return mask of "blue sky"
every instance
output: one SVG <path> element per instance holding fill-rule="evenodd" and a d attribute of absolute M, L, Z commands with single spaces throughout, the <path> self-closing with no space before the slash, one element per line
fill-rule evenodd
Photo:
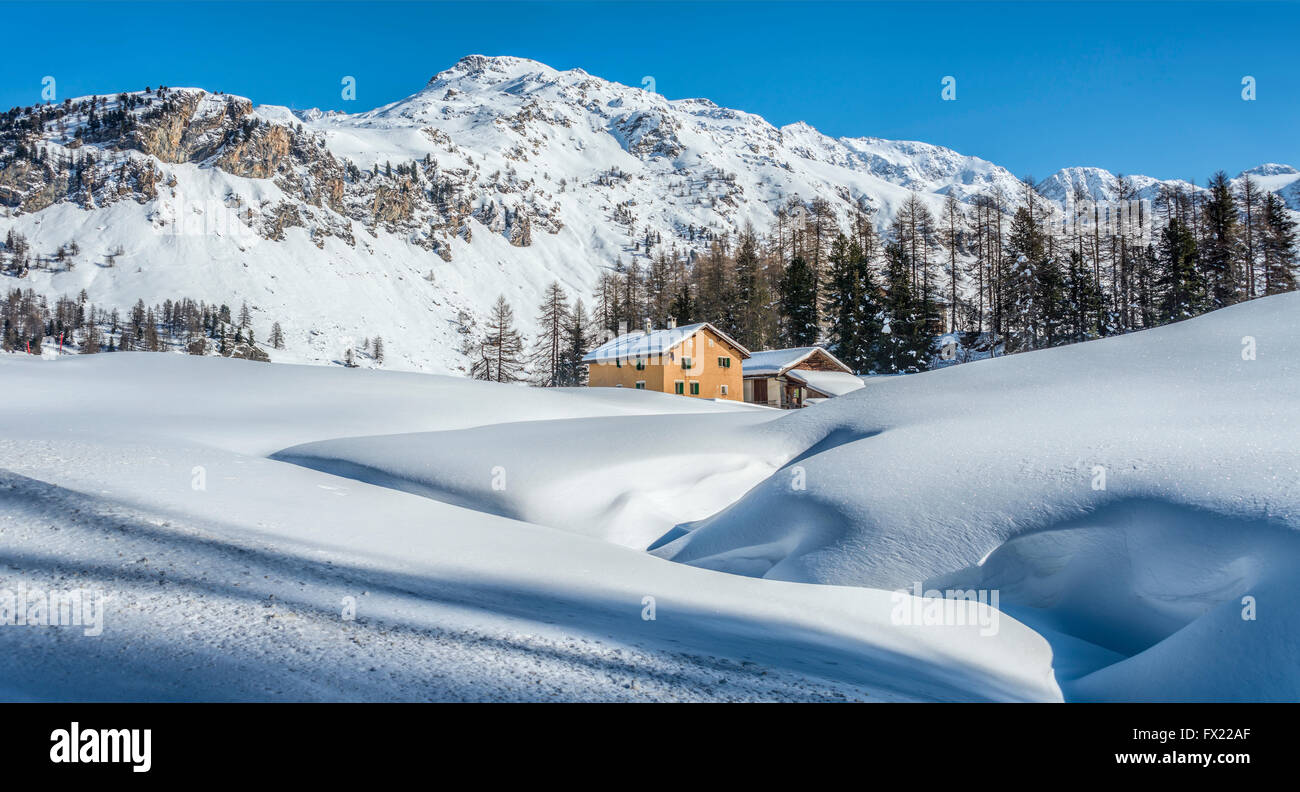
<path fill-rule="evenodd" d="M 304 2 L 247 4 L 212 2 L 0 3 L 9 34 L 0 55 L 0 108 L 39 102 L 42 77 L 54 76 L 59 98 L 168 84 L 196 86 L 248 96 L 257 102 L 360 111 L 416 92 L 432 75 L 469 53 L 518 55 L 636 86 L 653 75 L 656 89 L 670 99 L 704 95 L 722 105 L 757 113 L 779 125 L 803 120 L 834 136 L 875 136 L 936 142 L 1040 178 L 1068 165 L 1094 165 L 1115 171 L 1202 180 L 1219 167 L 1233 173 L 1269 160 L 1300 166 L 1300 3 L 971 3 L 733 2 L 716 3 Z M 347 74 L 357 78 L 357 101 L 342 101 L 339 81 Z M 1256 79 L 1256 101 L 1243 101 L 1241 80 L 1248 74 Z M 942 78 L 956 77 L 957 100 L 942 101 Z"/>

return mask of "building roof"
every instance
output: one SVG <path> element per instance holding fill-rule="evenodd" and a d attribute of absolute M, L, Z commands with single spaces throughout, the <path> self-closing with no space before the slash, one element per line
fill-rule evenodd
<path fill-rule="evenodd" d="M 841 396 L 864 387 L 866 383 L 859 377 L 849 373 L 833 371 L 822 371 L 795 369 L 785 373 L 788 378 L 802 383 L 808 388 L 829 397 Z"/>
<path fill-rule="evenodd" d="M 744 376 L 773 376 L 782 374 L 812 356 L 820 352 L 830 361 L 844 372 L 851 374 L 852 370 L 823 347 L 817 346 L 758 351 L 753 353 L 744 363 L 743 372 Z"/>
<path fill-rule="evenodd" d="M 623 360 L 662 356 L 701 330 L 707 328 L 738 351 L 742 358 L 748 358 L 751 352 L 707 321 L 678 327 L 652 330 L 648 333 L 641 330 L 630 332 L 608 341 L 585 355 L 582 363 L 597 363 L 602 361 Z"/>

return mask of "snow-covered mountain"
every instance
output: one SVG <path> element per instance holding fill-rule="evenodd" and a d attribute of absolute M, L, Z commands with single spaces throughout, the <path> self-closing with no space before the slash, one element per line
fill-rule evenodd
<path fill-rule="evenodd" d="M 364 337 L 383 336 L 389 367 L 445 372 L 463 371 L 462 339 L 500 293 L 512 303 L 527 333 L 544 287 L 557 279 L 570 294 L 587 296 L 602 268 L 670 246 L 686 256 L 748 223 L 767 230 L 782 211 L 823 199 L 843 221 L 866 208 L 882 226 L 912 191 L 937 210 L 949 192 L 964 200 L 998 191 L 1014 197 L 1021 186 L 1012 172 L 987 161 L 920 142 L 828 137 L 803 122 L 777 128 L 760 117 L 700 99 L 669 100 L 654 93 L 524 59 L 472 55 L 433 77 L 422 90 L 398 102 L 359 114 L 293 110 L 197 89 L 173 88 L 81 99 L 41 108 L 17 108 L 0 118 L 0 238 L 16 230 L 42 260 L 5 285 L 52 295 L 85 291 L 93 303 L 121 308 L 183 297 L 251 306 L 257 338 L 266 339 L 273 321 L 283 325 L 288 348 L 273 355 L 278 361 L 331 362 Z M 1079 183 L 1096 199 L 1114 198 L 1111 173 L 1078 167 L 1056 173 L 1040 186 L 1046 196 L 1063 201 Z M 1287 165 L 1265 165 L 1252 174 L 1300 209 L 1300 173 Z M 1157 180 L 1134 175 L 1133 182 L 1143 194 L 1155 191 Z"/>

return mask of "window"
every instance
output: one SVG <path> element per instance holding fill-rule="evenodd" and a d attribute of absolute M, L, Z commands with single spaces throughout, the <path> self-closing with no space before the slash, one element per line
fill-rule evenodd
<path fill-rule="evenodd" d="M 693 368 L 693 358 L 683 356 L 682 360 L 681 365 L 683 369 L 689 369 Z"/>
<path fill-rule="evenodd" d="M 730 368 L 731 358 L 726 356 L 718 358 L 718 363 L 719 367 L 724 368 Z"/>
<path fill-rule="evenodd" d="M 637 381 L 635 385 L 636 389 L 645 389 L 646 383 L 645 381 Z"/>
<path fill-rule="evenodd" d="M 724 384 L 720 386 L 720 392 L 722 396 L 728 395 L 728 385 Z"/>
<path fill-rule="evenodd" d="M 699 395 L 700 391 L 700 386 L 699 382 L 690 382 L 690 395 Z"/>
<path fill-rule="evenodd" d="M 616 358 L 616 365 L 617 369 L 622 367 L 622 362 L 621 358 Z"/>
<path fill-rule="evenodd" d="M 635 366 L 636 370 L 644 370 L 646 366 L 645 359 L 638 358 Z"/>
<path fill-rule="evenodd" d="M 679 380 L 680 381 L 675 381 L 674 390 L 675 394 L 680 395 L 684 395 L 684 382 Z"/>

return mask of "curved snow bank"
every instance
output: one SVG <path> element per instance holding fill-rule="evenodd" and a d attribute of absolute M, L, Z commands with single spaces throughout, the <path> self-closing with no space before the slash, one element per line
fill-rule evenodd
<path fill-rule="evenodd" d="M 299 445 L 276 453 L 272 458 L 486 512 L 598 538 L 640 550 L 680 522 L 703 518 L 732 502 L 791 457 L 796 448 L 782 437 L 775 442 L 754 428 L 780 415 L 764 411 L 738 410 L 722 413 L 613 417 L 507 423 L 454 431 L 336 439 Z"/>
<path fill-rule="evenodd" d="M 1242 646 L 1223 649 L 1210 626 L 1241 611 L 1240 597 L 1259 591 L 1276 591 L 1300 563 L 1300 348 L 1295 336 L 1300 294 L 1287 294 L 1233 307 L 1194 320 L 1129 336 L 976 363 L 926 374 L 873 381 L 864 389 L 771 425 L 805 447 L 839 431 L 864 438 L 805 453 L 731 505 L 653 552 L 663 557 L 711 569 L 786 580 L 899 589 L 920 581 L 991 581 L 1004 590 L 1003 606 L 1069 638 L 1071 656 L 1085 640 L 1093 661 L 1136 655 L 1078 682 L 1078 695 L 1204 697 L 1248 688 L 1258 696 L 1284 697 L 1300 683 L 1295 664 L 1220 686 L 1213 677 Z M 1290 618 L 1260 619 L 1251 635 L 1275 657 L 1298 635 Z M 1160 677 L 1160 657 L 1205 659 L 1202 669 Z M 1159 689 L 1141 689 L 1142 674 L 1167 680 Z M 1063 659 L 1084 673 L 1096 667 L 1073 656 Z"/>
<path fill-rule="evenodd" d="M 1270 522 L 1226 518 L 1211 512 L 1142 500 L 1117 504 L 1045 531 L 1019 536 L 998 548 L 979 565 L 926 582 L 926 588 L 997 590 L 1003 610 L 1038 630 L 1055 644 L 1057 676 L 1070 697 L 1084 699 L 1293 699 L 1300 695 L 1300 674 L 1293 669 L 1300 640 L 1300 621 L 1292 616 L 1293 603 L 1300 592 L 1300 534 Z"/>
<path fill-rule="evenodd" d="M 201 360 L 189 355 L 121 352 L 110 355 L 69 355 L 51 360 L 18 354 L 0 357 L 8 364 L 0 375 L 0 383 L 14 393 L 36 393 L 30 419 L 6 425 L 5 433 L 43 434 L 53 422 L 79 434 L 118 429 L 130 437 L 181 438 L 260 457 L 288 446 L 326 438 L 404 432 L 432 432 L 511 422 L 611 416 L 738 412 L 735 405 L 650 392 L 610 388 L 536 388 L 479 381 L 460 377 L 392 371 L 258 363 L 224 358 Z M 224 394 L 227 400 L 217 412 L 213 394 Z M 147 422 L 137 416 L 141 408 L 149 410 Z"/>
<path fill-rule="evenodd" d="M 1178 701 L 1300 701 L 1300 675 L 1295 658 L 1300 657 L 1300 613 L 1295 606 L 1300 597 L 1300 584 L 1293 571 L 1290 576 L 1272 578 L 1251 589 L 1250 596 L 1258 608 L 1253 619 L 1243 617 L 1248 606 L 1239 601 L 1224 601 L 1164 641 L 1139 654 L 1103 668 L 1076 681 L 1062 684 L 1071 700 Z"/>

